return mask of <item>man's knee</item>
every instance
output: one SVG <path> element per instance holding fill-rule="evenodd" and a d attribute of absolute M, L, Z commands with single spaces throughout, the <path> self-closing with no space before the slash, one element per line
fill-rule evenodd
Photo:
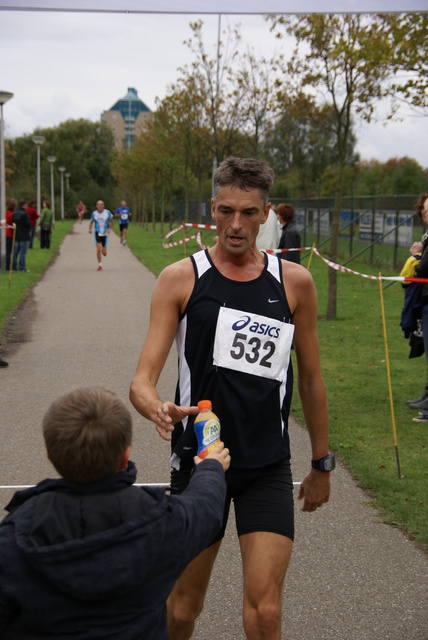
<path fill-rule="evenodd" d="M 246 634 L 248 638 L 258 637 L 275 638 L 280 636 L 278 634 L 281 627 L 281 606 L 274 603 L 267 602 L 254 606 L 248 605 L 244 607 L 243 623 Z"/>
<path fill-rule="evenodd" d="M 172 593 L 168 599 L 167 603 L 168 613 L 169 617 L 179 626 L 193 624 L 203 610 L 204 602 L 204 597 L 196 591 L 193 590 L 187 593 L 176 594 Z"/>

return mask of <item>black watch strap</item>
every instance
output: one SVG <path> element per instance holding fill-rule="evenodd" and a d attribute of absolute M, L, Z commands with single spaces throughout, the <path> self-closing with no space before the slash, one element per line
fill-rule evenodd
<path fill-rule="evenodd" d="M 326 456 L 317 460 L 312 460 L 311 463 L 312 468 L 325 472 L 332 472 L 335 468 L 335 458 L 334 454 L 330 454 Z"/>

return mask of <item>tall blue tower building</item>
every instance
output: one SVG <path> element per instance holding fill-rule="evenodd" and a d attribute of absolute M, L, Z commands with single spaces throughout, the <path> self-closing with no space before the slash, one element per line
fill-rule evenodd
<path fill-rule="evenodd" d="M 139 98 L 135 88 L 130 87 L 125 96 L 117 101 L 108 111 L 104 111 L 101 118 L 112 130 L 114 135 L 116 147 L 126 150 L 132 149 L 136 137 L 146 130 L 151 125 L 154 115 L 143 101 Z"/>

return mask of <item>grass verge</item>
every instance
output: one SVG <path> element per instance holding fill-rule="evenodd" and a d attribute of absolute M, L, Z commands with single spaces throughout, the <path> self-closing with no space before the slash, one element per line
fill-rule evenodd
<path fill-rule="evenodd" d="M 10 279 L 10 272 L 4 273 L 0 273 L 0 330 L 4 327 L 11 312 L 18 307 L 28 294 L 32 288 L 42 277 L 46 269 L 58 254 L 60 246 L 65 236 L 71 229 L 75 220 L 66 220 L 63 222 L 57 222 L 51 238 L 51 246 L 49 250 L 45 249 L 40 249 L 40 244 L 36 237 L 34 243 L 34 248 L 27 251 L 26 266 L 29 272 L 13 272 Z"/>

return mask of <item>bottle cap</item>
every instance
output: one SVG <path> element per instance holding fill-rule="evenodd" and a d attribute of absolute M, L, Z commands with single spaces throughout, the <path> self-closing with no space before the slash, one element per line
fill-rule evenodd
<path fill-rule="evenodd" d="M 213 409 L 212 408 L 212 404 L 210 400 L 200 400 L 198 403 L 198 408 L 200 411 Z"/>

